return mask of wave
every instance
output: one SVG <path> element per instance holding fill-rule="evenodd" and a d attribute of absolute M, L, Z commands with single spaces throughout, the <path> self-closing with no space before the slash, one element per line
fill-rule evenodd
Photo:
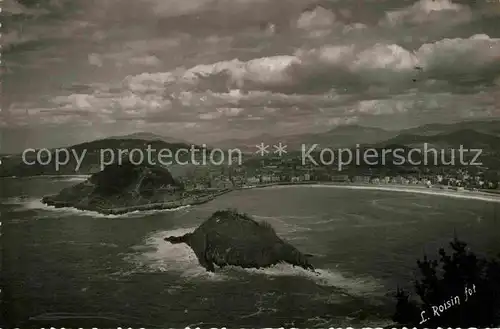
<path fill-rule="evenodd" d="M 87 177 L 61 177 L 59 178 L 55 178 L 60 182 L 82 182 L 87 180 L 89 178 Z"/>
<path fill-rule="evenodd" d="M 199 263 L 193 251 L 185 244 L 177 244 L 173 245 L 165 242 L 164 237 L 172 235 L 177 236 L 192 232 L 195 228 L 180 228 L 172 230 L 156 232 L 149 236 L 143 245 L 134 247 L 135 253 L 126 257 L 128 261 L 132 262 L 139 268 L 145 268 L 149 271 L 171 272 L 180 275 L 182 279 L 193 280 L 201 279 L 215 281 L 238 280 L 242 277 L 241 273 L 253 275 L 264 275 L 270 277 L 284 277 L 288 276 L 299 277 L 312 281 L 317 285 L 335 287 L 345 291 L 349 295 L 363 296 L 370 295 L 381 295 L 386 293 L 382 286 L 378 281 L 370 277 L 362 277 L 350 278 L 333 269 L 316 269 L 316 273 L 286 264 L 280 264 L 264 269 L 245 269 L 234 266 L 229 266 L 223 269 L 219 269 L 214 273 L 207 272 Z"/>
<path fill-rule="evenodd" d="M 312 223 L 309 224 L 311 225 L 321 225 L 328 224 L 333 222 L 337 222 L 340 220 L 337 218 L 332 218 L 330 219 L 318 221 L 316 221 Z"/>
<path fill-rule="evenodd" d="M 316 269 L 316 273 L 297 267 L 286 264 L 279 264 L 272 267 L 264 269 L 243 269 L 237 268 L 238 271 L 244 271 L 249 273 L 277 277 L 290 276 L 301 277 L 312 281 L 318 285 L 339 288 L 346 291 L 348 294 L 357 296 L 376 295 L 386 294 L 382 285 L 374 279 L 369 277 L 356 277 L 350 278 L 337 271 L 330 269 Z"/>
<path fill-rule="evenodd" d="M 420 208 L 432 209 L 434 207 L 431 205 L 427 205 L 414 202 L 414 203 L 411 204 L 414 206 Z"/>
<path fill-rule="evenodd" d="M 37 175 L 33 176 L 20 176 L 0 177 L 3 179 L 9 179 L 24 180 L 45 179 L 58 179 L 56 180 L 63 179 L 61 180 L 68 179 L 77 179 L 84 180 L 88 179 L 91 175 Z"/>
<path fill-rule="evenodd" d="M 25 196 L 15 196 L 17 197 L 12 197 L 6 198 L 1 200 L 1 204 L 8 205 L 21 205 L 25 203 L 30 201 L 30 198 L 29 198 Z"/>
<path fill-rule="evenodd" d="M 281 221 L 289 219 L 313 219 L 317 217 L 315 216 L 295 216 L 291 215 L 281 216 L 267 216 L 251 214 L 252 217 L 258 218 L 266 220 L 276 220 Z"/>
<path fill-rule="evenodd" d="M 139 323 L 143 326 L 149 326 L 153 327 L 154 325 L 148 323 L 144 323 L 144 319 L 136 317 L 128 316 L 121 314 L 108 314 L 101 312 L 97 314 L 75 313 L 45 313 L 30 317 L 28 321 L 31 323 L 35 323 L 46 324 L 50 327 L 57 327 L 57 323 L 67 323 L 70 321 L 73 323 L 85 323 L 94 324 L 97 322 L 106 324 L 110 327 L 116 327 L 117 324 L 122 323 Z M 81 325 L 81 327 L 95 327 L 95 325 Z M 42 325 L 43 328 L 46 325 Z"/>
<path fill-rule="evenodd" d="M 81 210 L 74 208 L 57 208 L 53 206 L 49 206 L 41 202 L 41 199 L 37 198 L 32 198 L 28 199 L 24 199 L 14 204 L 21 206 L 13 211 L 16 211 L 39 210 L 53 213 L 49 216 L 37 216 L 38 219 L 48 218 L 52 218 L 54 214 L 59 214 L 57 217 L 73 215 L 87 216 L 91 217 L 100 218 L 119 218 L 119 215 L 106 215 L 93 211 L 89 211 Z"/>
<path fill-rule="evenodd" d="M 359 319 L 353 316 L 345 316 L 329 317 L 315 316 L 317 317 L 310 318 L 308 322 L 309 325 L 314 328 L 351 328 L 355 327 L 368 328 L 395 328 L 398 326 L 391 319 L 387 319 L 369 316 L 362 320 Z"/>
<path fill-rule="evenodd" d="M 59 214 L 59 217 L 67 215 L 75 215 L 99 218 L 118 219 L 132 217 L 140 217 L 157 213 L 179 211 L 192 207 L 188 205 L 175 208 L 143 211 L 135 211 L 123 214 L 115 215 L 110 214 L 110 215 L 100 213 L 95 211 L 85 210 L 70 207 L 62 208 L 58 208 L 42 203 L 40 198 L 12 197 L 1 202 L 4 204 L 21 206 L 13 211 L 39 210 Z M 36 218 L 49 218 L 54 216 L 39 216 Z"/>
<path fill-rule="evenodd" d="M 265 221 L 273 226 L 279 232 L 284 235 L 291 235 L 312 230 L 311 228 L 287 222 L 287 219 L 313 219 L 316 217 L 312 216 L 267 216 L 255 215 L 251 214 L 252 217 L 257 220 Z"/>
<path fill-rule="evenodd" d="M 194 253 L 188 245 L 184 244 L 170 244 L 163 240 L 167 236 L 179 236 L 194 231 L 194 227 L 190 228 L 182 228 L 166 231 L 157 232 L 146 238 L 144 245 L 134 247 L 138 253 L 134 255 L 125 258 L 138 266 L 154 272 L 172 272 L 178 274 L 181 278 L 189 280 L 196 279 L 204 279 L 214 281 L 227 280 L 226 276 L 220 272 L 214 273 L 207 272 L 204 268 L 200 266 L 198 261 Z"/>
<path fill-rule="evenodd" d="M 371 200 L 370 204 L 374 207 L 384 211 L 391 212 L 404 215 L 413 213 L 415 209 L 411 209 L 406 207 L 400 207 L 402 206 L 396 204 L 394 205 L 389 205 L 380 203 L 380 201 L 384 201 L 388 200 L 393 201 L 393 199 L 373 199 L 375 200 Z"/>

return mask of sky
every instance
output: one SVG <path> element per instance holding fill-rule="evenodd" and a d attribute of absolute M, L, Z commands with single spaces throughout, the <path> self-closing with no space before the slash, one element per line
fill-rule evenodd
<path fill-rule="evenodd" d="M 2 103 L 0 118 L 2 137 L 0 153 L 20 151 L 25 148 L 56 147 L 109 136 L 145 131 L 201 143 L 233 138 L 245 138 L 265 133 L 280 135 L 326 131 L 339 125 L 356 124 L 395 130 L 436 122 L 446 123 L 467 120 L 486 120 L 500 116 L 500 0 L 451 1 L 441 0 L 92 0 L 2 0 Z"/>

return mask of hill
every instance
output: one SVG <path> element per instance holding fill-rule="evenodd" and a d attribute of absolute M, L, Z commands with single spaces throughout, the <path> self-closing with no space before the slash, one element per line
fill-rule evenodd
<path fill-rule="evenodd" d="M 445 124 L 438 123 L 432 124 L 423 125 L 415 128 L 406 129 L 400 132 L 402 134 L 427 136 L 445 134 L 454 132 L 462 130 L 472 130 L 480 133 L 492 135 L 496 136 L 500 136 L 500 120 L 493 120 L 491 121 L 467 121 L 455 123 Z"/>
<path fill-rule="evenodd" d="M 7 177 L 14 176 L 21 177 L 43 175 L 64 175 L 87 174 L 95 173 L 102 169 L 103 165 L 117 161 L 120 158 L 126 157 L 135 161 L 148 162 L 148 151 L 151 155 L 151 164 L 158 164 L 159 160 L 166 162 L 170 161 L 173 165 L 178 160 L 183 162 L 191 160 L 190 155 L 185 152 L 180 152 L 177 160 L 174 155 L 180 150 L 187 150 L 191 149 L 192 145 L 181 143 L 171 143 L 160 140 L 145 140 L 134 138 L 125 139 L 111 138 L 82 143 L 65 148 L 69 153 L 68 163 L 57 167 L 55 159 L 58 149 L 52 149 L 50 155 L 44 152 L 38 160 L 34 152 L 27 154 L 27 160 L 30 164 L 24 163 L 21 155 L 13 155 L 2 159 L 3 163 L 0 169 L 0 177 Z M 171 157 L 165 156 L 158 159 L 161 150 L 163 155 L 170 153 Z M 200 151 L 204 149 L 202 146 L 193 145 L 195 149 Z M 64 162 L 66 154 L 59 154 Z M 141 153 L 145 158 L 141 161 Z M 78 162 L 81 157 L 81 163 Z M 47 163 L 46 165 L 39 163 Z"/>
<path fill-rule="evenodd" d="M 105 139 L 110 140 L 130 140 L 137 139 L 135 140 L 154 141 L 160 141 L 168 143 L 177 144 L 185 144 L 190 145 L 191 143 L 184 140 L 175 138 L 158 135 L 153 133 L 145 132 L 135 132 L 135 133 L 119 136 L 113 136 L 105 138 Z"/>
<path fill-rule="evenodd" d="M 421 147 L 426 143 L 430 146 L 442 149 L 449 149 L 451 148 L 458 149 L 462 146 L 469 149 L 483 149 L 484 151 L 495 152 L 500 151 L 500 136 L 497 136 L 479 132 L 471 129 L 464 129 L 441 134 L 424 136 L 426 135 L 401 134 L 384 142 L 376 144 L 378 146 L 393 144 L 405 145 L 411 147 Z"/>
<path fill-rule="evenodd" d="M 302 253 L 290 244 L 279 238 L 273 228 L 267 222 L 258 222 L 247 215 L 239 213 L 234 210 L 222 210 L 214 213 L 195 230 L 182 236 L 174 236 L 166 237 L 165 240 L 173 244 L 184 243 L 188 244 L 194 252 L 199 262 L 207 271 L 215 272 L 214 264 L 220 267 L 231 266 L 239 266 L 245 268 L 260 268 L 269 267 L 281 263 L 286 263 L 315 271 L 309 260 L 310 255 Z"/>
<path fill-rule="evenodd" d="M 404 145 L 407 149 L 406 154 L 412 149 L 429 150 L 428 155 L 436 158 L 436 161 L 428 156 L 427 166 L 449 166 L 453 160 L 455 166 L 461 167 L 468 166 L 475 167 L 480 166 L 495 170 L 500 169 L 500 160 L 498 156 L 500 153 L 500 136 L 483 133 L 470 129 L 464 129 L 441 134 L 424 136 L 423 135 L 401 134 L 383 142 L 371 145 L 371 147 L 379 149 L 394 149 L 391 145 Z M 414 152 L 411 157 L 415 161 L 423 161 L 426 157 Z M 463 162 L 460 158 L 460 149 L 463 149 Z M 433 149 L 437 151 L 436 155 L 430 151 Z"/>
<path fill-rule="evenodd" d="M 203 203 L 212 200 L 220 191 L 211 192 L 205 191 L 188 191 L 178 182 L 174 178 L 166 168 L 148 165 L 136 165 L 126 161 L 124 163 L 110 165 L 100 172 L 94 174 L 84 182 L 61 190 L 57 195 L 46 196 L 41 200 L 45 204 L 59 208 L 66 207 L 72 207 L 77 209 L 95 211 L 106 214 L 119 214 L 132 211 L 174 208 L 187 205 Z"/>
<path fill-rule="evenodd" d="M 364 144 L 386 140 L 397 135 L 397 132 L 389 131 L 379 128 L 356 125 L 342 125 L 325 132 L 278 136 L 265 134 L 246 139 L 231 139 L 219 142 L 214 144 L 215 146 L 227 149 L 232 148 L 238 148 L 246 152 L 256 152 L 256 145 L 263 143 L 269 145 L 277 145 L 281 143 L 287 146 L 287 150 L 291 151 L 296 150 L 301 150 L 302 145 L 309 146 L 313 144 L 318 144 L 323 148 L 328 147 L 333 148 L 354 147 L 358 144 Z"/>

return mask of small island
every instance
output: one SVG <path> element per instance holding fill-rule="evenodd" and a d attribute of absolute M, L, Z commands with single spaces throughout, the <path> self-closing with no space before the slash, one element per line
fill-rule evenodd
<path fill-rule="evenodd" d="M 180 236 L 170 236 L 163 239 L 172 244 L 185 243 L 193 250 L 201 266 L 209 272 L 215 272 L 215 264 L 220 268 L 227 266 L 238 266 L 244 268 L 264 268 L 273 266 L 279 263 L 285 263 L 314 272 L 314 268 L 309 261 L 312 255 L 303 253 L 290 244 L 279 237 L 271 225 L 266 222 L 258 222 L 246 214 L 240 213 L 235 210 L 230 209 L 216 211 L 194 231 Z"/>
<path fill-rule="evenodd" d="M 171 209 L 192 205 L 202 204 L 210 201 L 220 195 L 231 191 L 231 189 L 216 189 L 188 190 L 172 176 L 168 169 L 159 166 L 145 165 L 135 165 L 128 161 L 107 166 L 103 170 L 92 175 L 86 181 L 62 190 L 57 194 L 43 197 L 41 203 L 58 208 L 72 207 L 80 210 L 93 211 L 108 215 L 117 215 L 135 211 Z"/>

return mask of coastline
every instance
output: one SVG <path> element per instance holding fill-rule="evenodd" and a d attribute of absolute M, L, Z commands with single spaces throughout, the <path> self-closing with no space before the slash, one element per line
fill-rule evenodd
<path fill-rule="evenodd" d="M 105 215 L 121 215 L 133 212 L 141 211 L 164 210 L 168 210 L 203 204 L 210 202 L 219 196 L 233 191 L 233 189 L 225 189 L 201 198 L 195 198 L 189 197 L 169 202 L 145 204 L 126 207 L 112 208 L 101 208 L 85 206 L 80 205 L 69 202 L 50 200 L 50 198 L 55 196 L 46 196 L 40 200 L 43 204 L 57 208 L 71 208 L 83 211 L 90 211 Z"/>
<path fill-rule="evenodd" d="M 113 208 L 100 208 L 83 206 L 69 202 L 50 200 L 50 196 L 43 197 L 41 201 L 43 204 L 57 208 L 72 208 L 83 211 L 91 211 L 106 215 L 121 215 L 132 212 L 158 210 L 169 210 L 179 208 L 204 204 L 209 202 L 221 195 L 237 190 L 257 189 L 261 188 L 298 187 L 325 188 L 336 188 L 369 190 L 393 192 L 398 193 L 407 193 L 422 194 L 492 202 L 500 202 L 500 191 L 496 190 L 458 190 L 438 185 L 429 187 L 421 185 L 376 184 L 362 183 L 356 183 L 304 181 L 305 182 L 279 182 L 247 186 L 225 189 L 203 197 L 197 198 L 188 197 L 178 200 L 167 202 L 136 205 L 127 207 Z M 48 175 L 44 176 L 22 177 L 25 178 L 47 177 L 64 178 L 86 178 L 86 175 Z"/>
<path fill-rule="evenodd" d="M 358 189 L 363 190 L 372 190 L 393 192 L 410 193 L 423 194 L 474 200 L 478 200 L 494 202 L 500 202 L 500 191 L 492 190 L 491 191 L 485 190 L 472 191 L 468 190 L 455 190 L 438 186 L 429 187 L 416 185 L 379 184 L 342 183 L 330 182 L 315 182 L 283 183 L 273 183 L 244 187 L 240 189 L 268 188 L 289 187 L 294 187 L 331 188 Z"/>
<path fill-rule="evenodd" d="M 43 175 L 23 176 L 0 176 L 0 179 L 29 179 L 46 178 L 65 179 L 70 178 L 87 179 L 92 175 L 90 174 L 77 174 L 73 175 Z"/>

